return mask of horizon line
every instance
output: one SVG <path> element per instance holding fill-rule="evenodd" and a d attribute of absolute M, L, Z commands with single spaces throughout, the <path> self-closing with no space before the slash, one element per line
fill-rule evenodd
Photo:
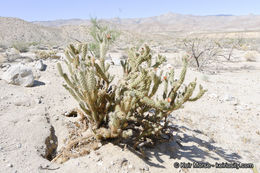
<path fill-rule="evenodd" d="M 208 16 L 223 17 L 240 16 L 260 16 L 260 14 L 249 13 L 247 14 L 241 14 L 237 15 L 233 14 L 212 14 L 204 15 L 190 14 L 176 13 L 172 12 L 169 12 L 158 15 L 149 16 L 143 17 L 113 17 L 103 18 L 93 17 L 91 16 L 87 18 L 79 18 L 75 17 L 69 18 L 59 18 L 55 19 L 37 20 L 27 20 L 19 17 L 7 16 L 0 16 L 1 17 L 12 18 L 16 18 L 21 19 L 25 21 L 32 22 L 46 22 L 62 20 L 88 20 L 92 18 L 97 18 L 99 20 L 119 19 L 141 19 L 146 18 L 157 17 L 170 14 L 175 15 L 191 16 L 198 17 L 210 17 Z"/>

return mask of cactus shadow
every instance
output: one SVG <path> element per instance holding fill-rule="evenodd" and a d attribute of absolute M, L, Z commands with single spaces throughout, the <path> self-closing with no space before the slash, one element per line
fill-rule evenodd
<path fill-rule="evenodd" d="M 192 130 L 184 126 L 175 126 L 176 131 L 174 132 L 172 138 L 167 142 L 156 145 L 154 148 L 146 148 L 145 151 L 146 158 L 142 158 L 141 154 L 135 151 L 131 150 L 133 152 L 146 162 L 149 166 L 152 166 L 161 168 L 165 168 L 164 163 L 164 159 L 162 158 L 169 157 L 172 161 L 172 167 L 174 162 L 182 160 L 192 162 L 204 162 L 202 163 L 208 162 L 215 165 L 215 162 L 219 162 L 224 160 L 228 162 L 238 162 L 241 156 L 236 153 L 230 152 L 219 146 L 212 140 L 205 140 L 200 137 L 196 137 L 204 134 L 200 131 L 196 130 Z M 179 136 L 182 134 L 182 137 Z"/>

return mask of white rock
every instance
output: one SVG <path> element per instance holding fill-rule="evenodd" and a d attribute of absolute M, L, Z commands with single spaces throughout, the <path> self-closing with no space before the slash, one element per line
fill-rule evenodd
<path fill-rule="evenodd" d="M 33 72 L 32 72 L 31 68 L 27 67 L 23 65 L 15 65 L 11 67 L 2 75 L 2 79 L 6 81 L 8 82 L 6 83 L 17 85 L 28 87 L 33 86 L 34 82 Z"/>
<path fill-rule="evenodd" d="M 42 60 L 41 60 L 37 61 L 37 62 L 35 66 L 36 69 L 42 71 L 43 71 L 45 67 Z"/>

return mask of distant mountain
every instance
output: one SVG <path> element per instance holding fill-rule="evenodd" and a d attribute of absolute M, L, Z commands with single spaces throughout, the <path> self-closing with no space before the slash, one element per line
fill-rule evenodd
<path fill-rule="evenodd" d="M 206 15 L 209 16 L 233 16 L 235 15 L 227 14 L 219 14 L 215 15 Z"/>
<path fill-rule="evenodd" d="M 140 18 L 124 19 L 116 18 L 103 20 L 103 21 L 111 24 L 116 25 L 122 29 L 126 30 L 130 30 L 142 32 L 161 32 L 184 31 L 230 31 L 235 31 L 256 30 L 260 30 L 260 16 L 256 15 L 235 16 L 227 14 L 222 14 L 206 16 L 202 16 L 186 15 L 172 13 L 168 13 L 159 16 L 155 16 L 146 18 Z M 66 25 L 89 25 L 89 20 L 81 19 L 71 19 L 67 20 L 43 21 L 33 22 L 39 24 L 46 26 L 58 27 Z"/>

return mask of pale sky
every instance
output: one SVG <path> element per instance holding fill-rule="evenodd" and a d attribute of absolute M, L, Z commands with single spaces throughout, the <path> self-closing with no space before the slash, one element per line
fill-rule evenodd
<path fill-rule="evenodd" d="M 117 17 L 122 18 L 134 18 L 156 16 L 170 12 L 182 14 L 203 15 L 209 15 L 228 14 L 237 15 L 260 14 L 260 0 L 0 0 L 0 16 L 5 17 L 16 17 L 24 19 L 28 21 L 44 20 L 67 19 L 76 18 L 87 19 L 91 17 L 104 18 L 113 18 Z"/>

